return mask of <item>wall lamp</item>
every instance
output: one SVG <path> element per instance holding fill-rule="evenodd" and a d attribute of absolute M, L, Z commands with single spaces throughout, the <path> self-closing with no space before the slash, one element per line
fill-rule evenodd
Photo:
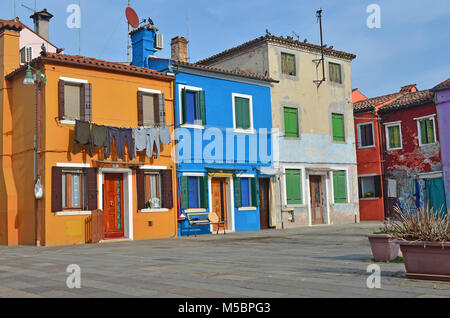
<path fill-rule="evenodd" d="M 29 65 L 28 66 L 25 77 L 23 83 L 25 85 L 34 85 L 36 81 L 36 77 L 39 77 L 44 84 L 46 84 L 46 76 L 38 70 L 33 68 Z M 35 74 L 33 76 L 33 70 Z"/>

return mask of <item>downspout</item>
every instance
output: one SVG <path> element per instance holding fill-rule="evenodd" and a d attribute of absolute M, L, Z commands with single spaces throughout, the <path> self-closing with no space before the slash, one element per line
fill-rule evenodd
<path fill-rule="evenodd" d="M 385 161 L 386 161 L 384 148 L 385 149 L 384 139 L 384 131 L 382 126 L 381 117 L 380 117 L 377 112 L 377 121 L 379 133 L 378 135 L 379 139 L 380 151 L 381 167 L 382 175 L 382 183 L 383 199 L 384 213 L 385 219 L 388 218 L 388 208 L 387 210 L 388 202 L 387 193 L 386 166 Z"/>
<path fill-rule="evenodd" d="M 36 179 L 38 182 L 41 178 L 41 96 L 42 82 L 39 76 L 37 76 L 36 91 L 36 118 L 35 122 L 36 126 L 36 146 L 35 150 L 36 158 Z M 36 199 L 36 246 L 41 246 L 41 238 L 40 217 L 41 199 Z"/>
<path fill-rule="evenodd" d="M 175 237 L 178 237 L 179 219 L 181 210 L 182 206 L 181 206 L 180 202 L 179 179 L 177 173 L 177 165 L 176 148 L 175 150 L 174 154 L 175 158 L 174 163 L 175 170 L 174 168 L 175 179 L 176 181 L 175 186 L 177 193 L 177 212 L 175 226 Z M 173 144 L 175 148 L 177 144 L 176 133 L 177 126 L 176 123 L 177 114 L 176 116 L 177 102 L 177 79 L 176 81 L 177 76 L 175 76 L 179 73 L 178 68 L 178 66 L 176 71 L 174 71 L 175 79 L 173 82 L 173 118 L 174 129 Z M 172 60 L 170 60 L 169 63 L 169 72 L 172 65 Z"/>

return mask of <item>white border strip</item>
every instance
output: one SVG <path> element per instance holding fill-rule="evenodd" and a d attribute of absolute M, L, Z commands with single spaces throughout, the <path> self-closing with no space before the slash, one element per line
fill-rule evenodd
<path fill-rule="evenodd" d="M 65 77 L 60 77 L 60 81 L 61 80 L 65 82 L 81 84 L 85 84 L 89 83 L 88 80 L 80 79 L 71 78 Z"/>

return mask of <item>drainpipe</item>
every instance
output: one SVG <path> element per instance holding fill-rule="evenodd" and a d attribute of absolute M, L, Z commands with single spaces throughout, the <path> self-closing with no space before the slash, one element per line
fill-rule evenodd
<path fill-rule="evenodd" d="M 36 148 L 35 152 L 36 154 L 36 179 L 38 182 L 41 178 L 41 105 L 41 96 L 42 82 L 39 76 L 37 76 L 36 88 Z M 40 217 L 41 199 L 36 199 L 36 246 L 41 246 L 41 236 L 40 221 Z"/>
<path fill-rule="evenodd" d="M 380 155 L 381 162 L 382 180 L 383 202 L 385 219 L 388 218 L 388 202 L 387 193 L 386 170 L 386 166 L 385 161 L 386 163 L 385 153 L 384 148 L 385 150 L 385 145 L 383 141 L 384 132 L 382 124 L 382 120 L 380 116 L 377 114 L 377 121 L 379 133 L 378 136 L 379 139 Z"/>

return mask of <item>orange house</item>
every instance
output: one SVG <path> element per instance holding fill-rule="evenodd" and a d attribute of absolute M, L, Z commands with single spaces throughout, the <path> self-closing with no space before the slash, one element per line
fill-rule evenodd
<path fill-rule="evenodd" d="M 30 63 L 31 68 L 20 65 L 19 52 L 19 36 L 22 27 L 19 23 L 9 22 L 0 25 L 0 133 L 0 245 L 43 245 L 48 246 L 90 243 L 92 239 L 92 227 L 93 211 L 101 211 L 104 239 L 118 239 L 139 240 L 174 237 L 177 232 L 176 166 L 172 158 L 173 138 L 162 144 L 157 137 L 160 154 L 153 145 L 149 155 L 144 152 L 137 152 L 135 158 L 133 144 L 120 134 L 129 137 L 130 128 L 145 127 L 154 134 L 161 127 L 173 134 L 174 76 L 127 64 L 104 61 L 91 58 L 50 53 L 44 53 Z M 74 145 L 75 128 L 85 132 L 79 121 L 88 126 L 94 138 L 94 125 L 107 134 L 115 132 L 114 139 L 110 136 L 106 141 L 106 147 L 94 147 L 91 153 L 88 145 Z M 34 189 L 39 180 L 41 184 L 42 195 Z M 35 74 L 35 80 L 30 82 L 31 71 Z M 106 156 L 105 149 L 110 149 L 110 157 Z M 121 146 L 126 139 L 126 146 Z"/>

